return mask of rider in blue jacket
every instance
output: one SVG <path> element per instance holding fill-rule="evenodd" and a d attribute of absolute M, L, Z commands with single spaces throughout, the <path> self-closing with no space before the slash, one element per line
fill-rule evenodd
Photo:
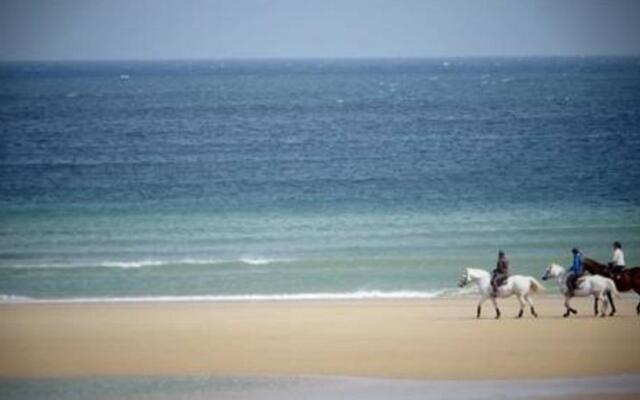
<path fill-rule="evenodd" d="M 583 274 L 583 256 L 581 252 L 577 248 L 573 248 L 572 251 L 573 257 L 573 261 L 568 274 L 566 281 L 569 296 L 573 296 L 574 292 L 576 288 L 577 279 Z"/>

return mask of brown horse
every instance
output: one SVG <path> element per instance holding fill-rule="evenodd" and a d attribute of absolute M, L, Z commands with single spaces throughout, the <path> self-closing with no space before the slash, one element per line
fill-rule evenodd
<path fill-rule="evenodd" d="M 592 274 L 601 275 L 612 279 L 615 283 L 618 291 L 623 292 L 633 290 L 640 295 L 640 267 L 634 267 L 626 268 L 618 273 L 613 273 L 609 267 L 594 260 L 586 257 L 583 261 L 583 265 L 585 270 Z M 611 295 L 607 294 L 612 305 L 612 310 L 610 315 L 614 314 L 616 310 L 611 299 Z M 640 315 L 640 301 L 636 308 L 637 315 Z M 594 307 L 597 313 L 597 299 Z"/>

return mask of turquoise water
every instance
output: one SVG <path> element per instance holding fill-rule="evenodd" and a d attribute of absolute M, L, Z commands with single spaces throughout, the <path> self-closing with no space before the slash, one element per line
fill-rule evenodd
<path fill-rule="evenodd" d="M 0 162 L 0 294 L 5 301 L 24 299 L 211 299 L 332 297 L 426 297 L 456 294 L 455 284 L 464 266 L 492 268 L 498 248 L 508 251 L 514 272 L 540 276 L 548 262 L 569 263 L 569 249 L 577 245 L 590 257 L 607 260 L 613 240 L 623 242 L 628 264 L 640 265 L 640 60 L 631 58 L 503 59 L 225 62 L 4 64 L 0 66 L 0 112 L 2 147 Z"/>

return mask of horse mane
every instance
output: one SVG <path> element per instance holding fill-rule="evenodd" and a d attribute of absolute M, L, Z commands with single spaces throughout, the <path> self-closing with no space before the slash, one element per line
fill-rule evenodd
<path fill-rule="evenodd" d="M 606 268 L 606 265 L 602 264 L 595 260 L 590 258 L 585 257 L 583 261 L 584 266 L 585 265 L 587 264 L 591 264 L 594 266 L 601 268 Z"/>
<path fill-rule="evenodd" d="M 566 268 L 560 264 L 553 262 L 548 266 L 550 267 L 554 267 L 559 268 L 566 273 Z"/>
<path fill-rule="evenodd" d="M 465 268 L 470 272 L 477 272 L 484 275 L 484 274 L 489 275 L 491 274 L 487 271 L 483 269 L 479 268 Z"/>
<path fill-rule="evenodd" d="M 599 274 L 607 276 L 609 275 L 609 272 L 606 266 L 590 258 L 584 258 L 583 262 L 583 266 L 585 270 L 591 273 L 595 274 Z"/>

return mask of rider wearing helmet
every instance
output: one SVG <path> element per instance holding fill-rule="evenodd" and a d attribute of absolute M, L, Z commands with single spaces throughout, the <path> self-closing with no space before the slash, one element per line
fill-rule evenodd
<path fill-rule="evenodd" d="M 583 256 L 581 252 L 576 248 L 572 248 L 573 260 L 572 265 L 569 269 L 569 274 L 567 275 L 566 282 L 569 296 L 573 296 L 576 288 L 578 277 L 582 276 L 583 270 Z"/>
<path fill-rule="evenodd" d="M 495 268 L 492 272 L 491 284 L 492 288 L 492 296 L 495 297 L 497 296 L 498 287 L 504 283 L 508 277 L 509 262 L 503 250 L 499 250 L 497 263 Z"/>
<path fill-rule="evenodd" d="M 612 259 L 609 263 L 610 268 L 612 273 L 616 274 L 621 272 L 625 267 L 625 263 L 624 254 L 622 250 L 622 246 L 620 242 L 617 241 L 613 243 L 613 252 Z"/>

